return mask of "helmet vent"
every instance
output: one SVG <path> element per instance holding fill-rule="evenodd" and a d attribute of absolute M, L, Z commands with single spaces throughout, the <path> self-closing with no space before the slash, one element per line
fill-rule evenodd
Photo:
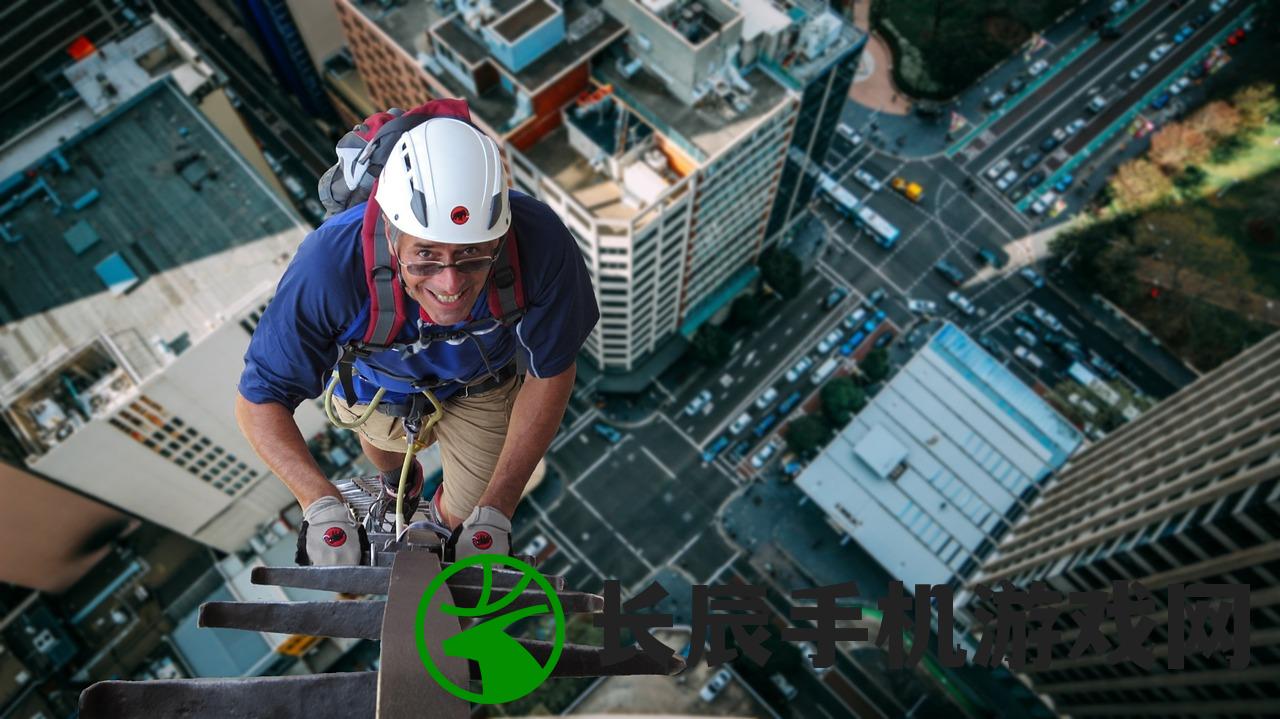
<path fill-rule="evenodd" d="M 501 215 L 503 197 L 503 193 L 498 193 L 493 196 L 491 203 L 491 210 L 488 227 L 493 228 L 497 223 Z"/>

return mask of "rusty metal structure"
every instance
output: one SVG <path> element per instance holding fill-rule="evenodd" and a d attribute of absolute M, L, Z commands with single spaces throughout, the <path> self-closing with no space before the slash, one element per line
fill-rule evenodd
<path fill-rule="evenodd" d="M 199 626 L 380 641 L 380 669 L 371 671 L 257 678 L 206 678 L 140 681 L 101 681 L 87 688 L 80 697 L 80 716 L 84 719 L 139 717 L 228 718 L 269 717 L 413 719 L 469 719 L 471 704 L 451 694 L 427 673 L 420 658 L 413 626 L 422 592 L 449 564 L 443 561 L 443 541 L 438 530 L 414 524 L 399 538 L 383 531 L 370 531 L 371 566 L 257 567 L 250 577 L 255 584 L 329 591 L 362 598 L 288 602 L 208 602 L 200 607 Z M 664 662 L 642 653 L 616 664 L 604 665 L 600 646 L 565 644 L 550 676 L 554 678 L 630 675 L 672 675 L 684 670 L 684 660 L 673 652 Z M 478 663 L 444 654 L 441 642 L 464 629 L 463 620 L 440 612 L 427 612 L 424 637 L 441 673 L 460 688 L 483 680 Z M 474 608 L 486 595 L 484 567 L 465 567 L 448 577 L 437 595 L 444 602 L 460 608 Z M 523 589 L 502 611 L 546 604 L 546 596 L 520 572 L 488 567 L 489 588 Z M 336 483 L 366 528 L 385 529 L 364 482 L 350 480 Z M 563 576 L 546 576 L 566 613 L 594 614 L 603 608 L 602 596 L 565 589 Z M 514 638 L 540 664 L 545 664 L 554 649 L 553 642 Z M 480 615 L 469 623 L 495 615 Z M 532 565 L 533 557 L 520 557 Z"/>

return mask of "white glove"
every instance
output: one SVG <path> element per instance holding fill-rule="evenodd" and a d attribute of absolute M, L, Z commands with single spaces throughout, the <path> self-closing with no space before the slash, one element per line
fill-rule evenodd
<path fill-rule="evenodd" d="M 475 507 L 464 522 L 455 529 L 446 544 L 445 557 L 450 561 L 457 561 L 478 554 L 492 554 L 510 556 L 510 545 L 511 521 L 493 506 Z"/>
<path fill-rule="evenodd" d="M 334 496 L 325 496 L 311 503 L 304 511 L 303 523 L 299 533 L 295 562 L 301 566 L 360 565 L 367 554 L 369 545 L 364 528 L 357 525 L 350 509 L 344 502 Z"/>

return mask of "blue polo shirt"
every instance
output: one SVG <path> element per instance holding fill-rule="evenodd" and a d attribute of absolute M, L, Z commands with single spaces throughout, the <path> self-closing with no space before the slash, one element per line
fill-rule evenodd
<path fill-rule="evenodd" d="M 524 316 L 512 326 L 489 325 L 477 328 L 455 344 L 438 341 L 411 355 L 389 350 L 355 361 L 357 402 L 368 402 L 379 387 L 388 389 L 382 402 L 397 402 L 413 391 L 406 380 L 448 382 L 432 392 L 442 400 L 456 392 L 462 385 L 486 377 L 486 360 L 494 370 L 512 361 L 517 351 L 523 354 L 531 374 L 542 379 L 567 370 L 600 316 L 585 263 L 571 234 L 551 208 L 525 194 L 509 192 L 526 299 Z M 327 221 L 304 238 L 253 334 L 238 387 L 241 395 L 253 403 L 274 402 L 293 409 L 305 399 L 318 397 L 331 376 L 343 344 L 348 338 L 363 336 L 370 308 L 360 236 L 365 205 L 361 204 Z M 413 343 L 420 335 L 418 304 L 405 294 L 407 320 L 397 340 Z M 473 321 L 491 318 L 486 291 L 481 293 L 472 312 Z M 425 329 L 442 329 L 422 322 Z M 343 396 L 340 384 L 334 393 Z"/>

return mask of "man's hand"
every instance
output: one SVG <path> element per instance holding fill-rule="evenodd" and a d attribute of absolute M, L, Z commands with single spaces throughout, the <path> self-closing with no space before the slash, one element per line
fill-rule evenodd
<path fill-rule="evenodd" d="M 452 556 L 451 561 L 458 561 L 477 554 L 493 554 L 509 556 L 511 552 L 510 543 L 511 524 L 509 519 L 493 506 L 477 506 L 471 513 L 453 532 L 446 544 L 445 551 L 446 558 Z"/>
<path fill-rule="evenodd" d="M 350 509 L 338 497 L 326 496 L 311 503 L 304 511 L 304 520 L 299 533 L 295 562 L 301 566 L 360 565 L 368 553 L 369 543 L 364 528 L 357 526 Z"/>

